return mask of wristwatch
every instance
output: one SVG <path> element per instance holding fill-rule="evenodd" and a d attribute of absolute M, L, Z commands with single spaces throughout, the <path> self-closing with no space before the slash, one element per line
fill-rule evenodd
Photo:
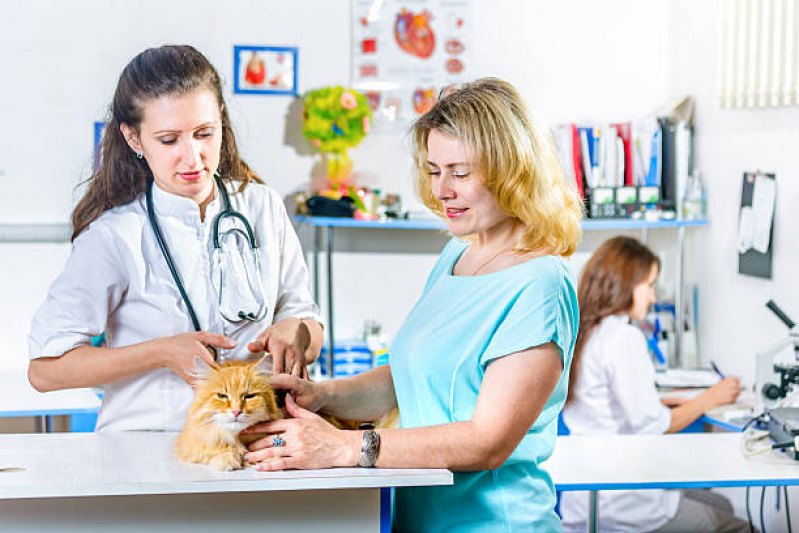
<path fill-rule="evenodd" d="M 379 434 L 374 430 L 371 429 L 364 432 L 362 440 L 362 445 L 359 459 L 358 466 L 367 468 L 374 467 L 378 454 L 380 442 Z"/>

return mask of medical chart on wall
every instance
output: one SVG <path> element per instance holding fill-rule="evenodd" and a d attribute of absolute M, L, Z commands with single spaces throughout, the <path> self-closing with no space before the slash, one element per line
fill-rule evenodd
<path fill-rule="evenodd" d="M 440 90 L 449 85 L 461 83 L 470 80 L 470 0 L 352 0 L 352 87 L 366 95 L 374 113 L 374 125 L 377 130 L 393 131 L 406 129 L 413 120 L 431 108 L 437 100 Z"/>

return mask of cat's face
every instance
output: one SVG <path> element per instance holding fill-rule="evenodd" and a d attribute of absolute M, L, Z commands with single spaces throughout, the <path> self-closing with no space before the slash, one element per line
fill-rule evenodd
<path fill-rule="evenodd" d="M 196 393 L 197 414 L 203 421 L 235 434 L 256 423 L 282 417 L 281 412 L 277 405 L 275 393 L 269 382 L 268 375 L 263 372 L 262 366 L 257 363 L 228 362 L 210 370 L 204 380 L 198 383 Z"/>

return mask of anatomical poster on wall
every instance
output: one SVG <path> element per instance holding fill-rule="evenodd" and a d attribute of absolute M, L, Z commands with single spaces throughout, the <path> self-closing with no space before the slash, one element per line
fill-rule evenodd
<path fill-rule="evenodd" d="M 470 0 L 353 0 L 352 39 L 352 87 L 366 95 L 374 114 L 375 129 L 397 130 L 406 128 L 416 118 L 434 105 L 442 88 L 469 80 L 470 60 Z"/>

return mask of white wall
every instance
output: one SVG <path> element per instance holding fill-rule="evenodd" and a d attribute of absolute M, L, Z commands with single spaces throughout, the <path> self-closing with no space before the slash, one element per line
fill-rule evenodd
<path fill-rule="evenodd" d="M 473 76 L 498 76 L 515 83 L 533 109 L 549 123 L 589 120 L 606 121 L 636 118 L 649 113 L 666 99 L 668 74 L 668 3 L 661 0 L 636 1 L 632 0 L 533 2 L 474 0 L 473 5 L 472 40 Z M 410 263 L 390 254 L 349 253 L 346 242 L 342 242 L 334 261 L 335 274 L 336 332 L 344 337 L 357 335 L 364 318 L 376 318 L 390 335 L 395 332 L 420 293 L 426 274 L 436 257 L 429 256 Z M 412 191 L 406 174 L 409 163 L 401 137 L 384 137 L 368 139 L 353 158 L 357 167 L 367 167 L 400 191 Z M 385 280 L 378 294 L 370 293 L 363 278 L 364 267 L 375 270 Z M 382 238 L 402 238 L 396 233 L 391 237 L 373 233 L 357 237 L 373 248 L 383 246 Z M 439 236 L 415 232 L 414 239 L 433 245 L 443 242 Z M 597 236 L 589 236 L 581 250 L 591 250 L 596 246 Z M 657 243 L 669 245 L 669 238 L 649 232 Z M 574 259 L 578 267 L 586 258 L 582 256 Z M 366 292 L 364 300 L 354 298 L 362 291 Z M 663 289 L 673 295 L 670 284 Z M 634 46 L 643 41 L 647 46 Z"/>
<path fill-rule="evenodd" d="M 206 54 L 227 81 L 226 96 L 244 156 L 269 183 L 284 195 L 308 185 L 310 171 L 316 160 L 297 130 L 299 107 L 292 98 L 231 95 L 232 44 L 298 45 L 300 91 L 349 80 L 349 3 L 345 0 L 264 1 L 243 0 L 221 7 L 213 1 L 137 2 L 136 7 L 93 0 L 72 1 L 38 0 L 27 3 L 0 3 L 0 19 L 12 22 L 0 36 L 0 71 L 8 81 L 0 89 L 0 177 L 6 194 L 0 196 L 0 223 L 66 222 L 74 202 L 73 186 L 86 177 L 91 166 L 92 122 L 103 118 L 121 68 L 141 49 L 170 42 L 190 42 Z M 599 4 L 582 0 L 551 2 L 474 1 L 472 71 L 475 76 L 492 75 L 508 78 L 524 93 L 532 106 L 548 121 L 625 119 L 645 114 L 664 99 L 667 79 L 667 2 L 614 0 Z M 444 238 L 431 232 L 360 232 L 338 238 L 335 290 L 337 332 L 343 337 L 358 335 L 364 318 L 377 318 L 392 335 L 418 295 Z M 409 176 L 409 158 L 402 134 L 370 136 L 351 154 L 364 183 L 400 193 L 407 203 L 414 203 Z M 29 288 L 28 294 L 40 294 L 50 281 L 22 270 L 13 279 Z M 375 292 L 365 271 L 386 282 Z M 407 238 L 423 253 L 407 255 Z M 309 230 L 301 229 L 304 244 L 310 248 Z M 629 45 L 645 40 L 647 48 Z M 21 340 L 21 331 L 10 332 Z"/>
<path fill-rule="evenodd" d="M 298 156 L 294 148 L 285 144 L 286 133 L 285 116 L 293 99 L 287 96 L 232 96 L 233 43 L 300 46 L 299 80 L 301 91 L 327 84 L 346 83 L 349 77 L 348 3 L 305 0 L 281 1 L 239 1 L 232 3 L 146 0 L 130 4 L 97 0 L 36 0 L 29 2 L 3 2 L 0 6 L 0 20 L 6 22 L 0 36 L 0 71 L 3 77 L 0 140 L 0 170 L 7 194 L 0 196 L 0 222 L 64 222 L 73 206 L 70 188 L 86 175 L 91 166 L 92 122 L 103 118 L 122 68 L 134 55 L 145 48 L 170 43 L 187 43 L 198 47 L 215 65 L 226 82 L 226 95 L 245 156 L 279 192 L 287 192 L 305 184 L 313 158 Z"/>
<path fill-rule="evenodd" d="M 27 367 L 27 353 L 26 336 L 29 329 L 32 315 L 44 299 L 49 282 L 59 273 L 68 253 L 68 246 L 64 244 L 18 244 L 6 243 L 0 245 L 0 348 L 0 370 L 11 368 L 17 369 Z"/>
<path fill-rule="evenodd" d="M 760 110 L 722 110 L 717 102 L 720 31 L 720 2 L 693 2 L 682 0 L 673 3 L 670 26 L 670 66 L 669 91 L 670 95 L 695 94 L 697 101 L 697 160 L 708 188 L 710 227 L 697 232 L 690 255 L 693 259 L 689 275 L 700 285 L 702 349 L 705 358 L 713 357 L 732 374 L 742 375 L 749 384 L 754 378 L 754 354 L 785 335 L 787 329 L 763 305 L 772 297 L 795 321 L 799 321 L 799 284 L 796 277 L 799 246 L 795 231 L 799 225 L 799 212 L 796 207 L 799 199 L 799 160 L 795 156 L 799 140 L 799 108 Z M 736 244 L 742 173 L 759 169 L 776 172 L 778 195 L 775 215 L 773 276 L 770 281 L 738 274 Z"/>
<path fill-rule="evenodd" d="M 514 82 L 546 121 L 619 120 L 641 117 L 674 95 L 695 94 L 698 102 L 697 133 L 698 160 L 709 189 L 711 227 L 689 231 L 687 280 L 700 284 L 702 353 L 713 355 L 732 372 L 752 379 L 751 354 L 784 331 L 762 306 L 768 296 L 777 299 L 789 313 L 799 316 L 799 286 L 789 281 L 798 241 L 790 235 L 797 218 L 792 207 L 798 193 L 792 176 L 798 166 L 789 148 L 797 143 L 796 110 L 721 111 L 715 103 L 718 3 L 656 0 L 525 2 L 474 0 L 472 70 L 475 76 L 496 75 Z M 0 223 L 65 222 L 74 202 L 70 189 L 86 175 L 91 162 L 92 122 L 103 117 L 120 69 L 138 50 L 168 42 L 191 42 L 208 55 L 228 82 L 227 95 L 242 150 L 250 163 L 283 195 L 306 185 L 316 159 L 286 119 L 297 113 L 297 102 L 288 97 L 231 96 L 232 44 L 275 44 L 300 46 L 300 90 L 349 80 L 349 5 L 347 1 L 239 1 L 221 10 L 216 2 L 139 2 L 135 8 L 98 1 L 40 1 L 0 4 L 0 19 L 11 22 L 0 35 L 0 71 L 7 82 L 0 87 L 0 177 L 5 195 L 0 196 Z M 337 328 L 342 337 L 357 335 L 364 318 L 378 318 L 392 334 L 415 299 L 443 238 L 431 232 L 360 232 L 337 232 L 336 276 Z M 779 185 L 773 282 L 756 280 L 736 274 L 735 237 L 741 172 L 755 167 L 777 171 Z M 356 167 L 373 186 L 400 191 L 407 202 L 412 201 L 407 150 L 402 135 L 373 135 L 352 153 Z M 6 262 L 14 283 L 31 286 L 27 294 L 40 294 L 49 280 Z M 667 264 L 674 250 L 670 234 L 649 232 Z M 608 234 L 587 235 L 581 251 L 588 252 Z M 309 229 L 300 230 L 305 245 L 311 246 Z M 408 238 L 422 252 L 408 255 Z M 373 291 L 369 271 L 381 287 Z M 671 283 L 664 283 L 661 291 L 672 294 Z"/>
<path fill-rule="evenodd" d="M 708 189 L 710 226 L 696 232 L 690 244 L 688 278 L 700 286 L 700 344 L 704 362 L 713 357 L 729 374 L 741 376 L 745 384 L 752 385 L 755 378 L 755 354 L 785 336 L 786 328 L 763 305 L 772 297 L 795 321 L 799 319 L 799 284 L 796 279 L 796 262 L 799 257 L 799 241 L 795 234 L 799 221 L 799 213 L 796 208 L 799 197 L 799 161 L 795 156 L 799 138 L 799 108 L 763 110 L 722 110 L 717 102 L 721 9 L 720 0 L 706 2 L 672 1 L 669 26 L 669 92 L 671 96 L 694 94 L 697 100 L 697 161 Z M 773 279 L 764 280 L 738 274 L 736 244 L 742 173 L 759 169 L 776 172 L 778 197 L 775 215 Z M 780 511 L 775 511 L 774 488 L 767 490 L 765 521 L 767 531 L 786 531 L 784 501 Z M 745 503 L 743 490 L 728 489 L 720 491 L 731 497 L 740 516 L 745 516 Z M 799 510 L 799 491 L 792 487 L 790 491 L 792 514 L 795 519 Z M 760 488 L 751 495 L 751 505 L 758 524 Z"/>

